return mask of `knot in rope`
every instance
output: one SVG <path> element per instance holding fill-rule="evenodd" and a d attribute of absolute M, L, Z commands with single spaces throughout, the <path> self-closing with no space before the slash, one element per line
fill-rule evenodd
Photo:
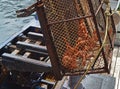
<path fill-rule="evenodd" d="M 110 10 L 110 1 L 108 0 L 104 0 L 104 2 L 106 5 L 105 15 L 108 16 L 110 16 L 111 15 Z"/>
<path fill-rule="evenodd" d="M 110 3 L 110 1 L 108 0 L 104 0 L 105 5 L 106 4 Z"/>

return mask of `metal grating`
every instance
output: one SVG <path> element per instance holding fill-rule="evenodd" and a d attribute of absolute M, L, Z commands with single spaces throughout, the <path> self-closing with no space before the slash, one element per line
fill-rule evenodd
<path fill-rule="evenodd" d="M 65 39 L 67 39 L 73 47 L 75 45 L 75 41 L 77 37 L 78 36 L 73 34 L 77 34 L 78 27 L 79 21 L 71 21 L 69 22 L 64 22 L 56 24 L 54 24 L 50 25 L 51 34 L 52 34 L 55 45 L 56 46 L 59 58 L 61 59 L 66 47 L 65 44 L 64 38 Z M 45 0 L 44 4 L 45 3 L 46 10 L 45 8 L 46 15 L 48 22 L 49 23 L 63 20 L 73 18 L 78 17 L 77 11 L 75 7 L 73 6 L 75 6 L 75 2 L 72 1 L 74 0 L 67 1 L 69 0 L 58 0 L 60 1 L 56 0 L 52 1 L 53 0 Z"/>
<path fill-rule="evenodd" d="M 101 6 L 102 6 L 102 1 L 98 0 L 97 1 L 91 0 L 90 1 L 86 0 L 43 0 L 44 6 L 45 15 L 46 15 L 48 29 L 45 31 L 50 31 L 51 38 L 56 50 L 58 58 L 57 61 L 59 64 L 60 65 L 55 65 L 53 64 L 55 68 L 55 66 L 59 66 L 60 70 L 62 70 L 63 73 L 68 74 L 73 74 L 78 72 L 79 75 L 81 71 L 85 71 L 87 67 L 92 61 L 96 56 L 104 38 L 105 32 L 105 18 L 104 12 Z M 113 32 L 114 28 L 112 24 L 114 23 L 110 23 L 109 30 L 110 28 L 109 32 L 105 46 L 100 54 L 97 58 L 93 66 L 93 68 L 91 68 L 89 72 L 91 73 L 94 72 L 105 72 L 104 68 L 108 68 L 108 64 L 106 63 L 111 63 L 107 60 L 111 58 L 107 55 L 112 55 L 112 49 L 113 45 L 112 44 L 114 35 Z M 89 15 L 93 15 L 93 17 L 85 17 L 83 16 L 91 16 Z M 79 19 L 75 19 L 79 17 L 82 17 Z M 108 22 L 111 22 L 111 18 L 110 16 L 110 21 Z M 103 50 L 107 50 L 106 52 Z M 48 39 L 50 38 L 45 38 Z M 52 49 L 47 49 L 50 50 Z M 91 5 L 90 3 L 91 1 Z M 94 5 L 94 9 L 93 7 Z"/>

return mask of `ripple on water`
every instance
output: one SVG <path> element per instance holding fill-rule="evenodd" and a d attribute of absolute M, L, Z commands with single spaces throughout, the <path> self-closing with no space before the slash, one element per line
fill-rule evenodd
<path fill-rule="evenodd" d="M 11 36 L 18 31 L 21 30 L 22 27 L 27 23 L 35 17 L 31 16 L 23 18 L 17 18 L 16 16 L 16 12 L 15 14 L 16 10 L 17 10 L 27 7 L 34 3 L 36 0 L 0 0 L 0 44 L 2 44 L 4 42 Z"/>

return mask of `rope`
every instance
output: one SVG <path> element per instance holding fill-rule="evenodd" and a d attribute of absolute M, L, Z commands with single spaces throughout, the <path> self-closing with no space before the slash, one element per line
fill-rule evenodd
<path fill-rule="evenodd" d="M 105 45 L 105 43 L 107 38 L 109 23 L 108 25 L 109 21 L 108 23 L 109 17 L 111 15 L 109 11 L 110 11 L 110 5 L 109 0 L 104 0 L 104 3 L 107 5 L 105 13 L 106 17 L 106 23 L 105 34 L 103 42 L 99 50 L 98 51 L 97 55 L 96 56 L 93 60 L 92 63 L 91 61 L 89 65 L 88 65 L 86 70 L 84 74 L 83 73 L 83 77 L 82 75 L 81 77 L 78 81 L 74 87 L 74 89 L 77 89 L 81 82 L 85 77 L 89 70 L 90 69 L 97 58 L 97 57 L 100 53 Z"/>
<path fill-rule="evenodd" d="M 104 0 L 105 5 L 106 4 L 110 3 L 110 1 L 108 0 Z"/>

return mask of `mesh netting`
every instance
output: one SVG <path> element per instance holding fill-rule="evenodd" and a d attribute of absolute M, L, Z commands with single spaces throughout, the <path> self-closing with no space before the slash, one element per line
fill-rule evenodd
<path fill-rule="evenodd" d="M 68 21 L 64 22 L 60 22 L 59 21 L 71 19 L 78 17 L 87 15 L 91 15 L 91 12 L 89 7 L 88 0 L 44 0 L 46 17 L 48 22 L 50 25 L 49 25 L 49 29 L 51 32 L 52 38 L 59 58 L 59 60 L 58 60 L 62 68 L 65 72 L 73 72 L 78 71 L 85 70 L 87 66 L 95 57 L 101 45 L 100 44 L 99 40 L 103 41 L 105 33 L 105 17 L 102 9 L 99 11 L 95 18 L 96 18 L 99 31 L 99 36 L 100 34 L 101 39 L 98 39 L 98 35 L 96 31 L 95 25 L 93 19 L 94 18 L 88 18 L 76 20 Z M 112 36 L 112 28 L 110 25 L 109 30 L 110 37 L 107 38 L 107 41 L 104 49 L 106 50 L 105 56 L 106 55 L 111 55 L 111 44 L 110 42 L 113 37 Z M 101 53 L 96 62 L 94 66 L 94 68 L 104 68 L 105 63 L 104 62 L 105 59 L 104 58 L 102 53 Z M 99 0 L 91 0 L 94 6 L 94 12 L 96 12 L 100 4 Z M 60 23 L 55 23 L 53 22 L 58 22 Z M 55 24 L 51 24 L 50 24 L 50 23 L 53 23 Z"/>
<path fill-rule="evenodd" d="M 53 39 L 58 53 L 59 58 L 62 59 L 62 56 L 66 48 L 65 41 L 63 40 L 64 38 L 68 40 L 68 41 L 73 47 L 75 44 L 75 40 L 77 39 L 77 33 L 79 21 L 72 21 L 68 22 L 65 22 L 56 24 L 52 24 L 50 27 L 51 33 L 53 35 Z M 74 4 L 73 0 L 67 1 L 69 0 L 46 0 L 45 3 L 46 10 L 45 8 L 47 19 L 48 19 L 48 23 L 59 21 L 72 18 L 78 17 L 77 11 L 75 7 L 75 2 Z M 74 35 L 75 33 L 76 35 Z"/>

